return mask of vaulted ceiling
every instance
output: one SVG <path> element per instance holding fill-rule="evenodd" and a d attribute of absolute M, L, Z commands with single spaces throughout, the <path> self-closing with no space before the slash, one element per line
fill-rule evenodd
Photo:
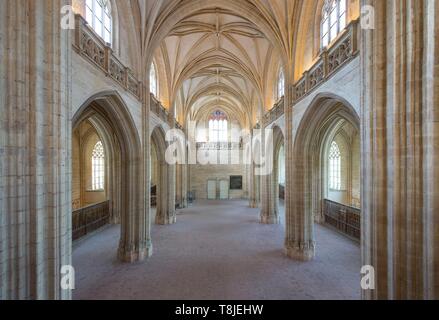
<path fill-rule="evenodd" d="M 141 45 L 147 53 L 148 49 L 154 48 L 154 59 L 160 74 L 161 98 L 165 100 L 170 108 L 175 108 L 179 120 L 199 119 L 207 113 L 219 108 L 234 116 L 243 126 L 251 125 L 258 120 L 267 108 L 274 103 L 273 92 L 275 84 L 273 79 L 284 64 L 285 59 L 289 59 L 293 34 L 293 19 L 298 0 L 131 0 L 131 6 L 138 9 L 141 13 L 139 17 L 141 28 Z"/>
<path fill-rule="evenodd" d="M 226 10 L 214 8 L 200 11 L 175 25 L 174 29 L 162 43 L 160 51 L 165 63 L 171 100 L 177 103 L 183 115 L 188 115 L 194 119 L 213 108 L 223 108 L 236 115 L 239 120 L 247 123 L 251 121 L 250 116 L 261 97 L 259 93 L 263 88 L 263 80 L 266 69 L 271 60 L 273 47 L 255 25 L 232 12 Z"/>

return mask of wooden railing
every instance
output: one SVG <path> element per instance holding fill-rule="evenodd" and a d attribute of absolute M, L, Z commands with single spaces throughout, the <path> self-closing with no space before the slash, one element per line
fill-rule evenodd
<path fill-rule="evenodd" d="M 77 14 L 75 18 L 76 27 L 73 47 L 76 52 L 98 67 L 106 76 L 110 77 L 126 90 L 135 96 L 140 101 L 142 96 L 141 91 L 142 85 L 140 81 L 138 81 L 130 69 L 122 64 L 114 54 L 110 46 L 89 27 L 87 22 L 81 15 Z"/>
<path fill-rule="evenodd" d="M 305 72 L 302 78 L 297 81 L 293 88 L 293 102 L 295 103 L 307 95 L 339 70 L 343 66 L 347 64 L 358 55 L 359 20 L 355 20 L 350 23 L 344 32 L 330 47 L 325 49 L 321 54 L 319 59 L 309 70 Z"/>
<path fill-rule="evenodd" d="M 265 125 L 266 126 L 272 123 L 277 120 L 282 116 L 284 115 L 284 97 L 282 97 L 267 114 L 265 114 L 263 121 Z"/>
<path fill-rule="evenodd" d="M 343 233 L 354 239 L 359 240 L 361 239 L 361 211 L 360 209 L 348 206 L 330 200 L 324 199 L 324 212 L 325 222 L 338 230 Z"/>
<path fill-rule="evenodd" d="M 72 228 L 73 232 L 72 237 L 73 241 L 77 240 L 101 228 L 106 225 L 110 223 L 109 200 L 104 202 L 100 203 L 89 206 L 73 211 L 72 218 Z"/>

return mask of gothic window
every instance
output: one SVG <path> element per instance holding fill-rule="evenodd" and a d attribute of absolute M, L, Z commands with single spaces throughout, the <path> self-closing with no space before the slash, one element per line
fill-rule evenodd
<path fill-rule="evenodd" d="M 340 191 L 341 189 L 341 155 L 340 150 L 338 145 L 335 141 L 331 143 L 331 147 L 329 153 L 329 188 L 333 190 L 337 190 Z"/>
<path fill-rule="evenodd" d="M 100 190 L 104 190 L 105 176 L 105 155 L 103 146 L 100 141 L 95 144 L 92 154 L 92 190 L 96 191 Z"/>
<path fill-rule="evenodd" d="M 284 186 L 286 181 L 285 170 L 285 153 L 284 146 L 283 146 L 280 148 L 278 161 L 279 179 L 279 184 Z"/>
<path fill-rule="evenodd" d="M 285 76 L 283 70 L 281 70 L 279 75 L 278 82 L 278 88 L 277 96 L 278 94 L 278 99 L 281 99 L 285 94 Z"/>
<path fill-rule="evenodd" d="M 86 20 L 93 29 L 106 43 L 111 44 L 112 42 L 112 24 L 113 24 L 111 11 L 110 0 L 86 0 Z"/>
<path fill-rule="evenodd" d="M 158 95 L 158 85 L 156 68 L 154 63 L 152 63 L 150 71 L 150 91 L 157 99 Z"/>
<path fill-rule="evenodd" d="M 323 7 L 321 23 L 321 44 L 322 48 L 328 46 L 338 35 L 341 32 L 345 29 L 347 19 L 346 0 L 326 0 Z"/>
<path fill-rule="evenodd" d="M 228 140 L 228 122 L 226 114 L 221 111 L 216 111 L 210 116 L 209 121 L 209 141 L 212 142 L 227 142 Z"/>

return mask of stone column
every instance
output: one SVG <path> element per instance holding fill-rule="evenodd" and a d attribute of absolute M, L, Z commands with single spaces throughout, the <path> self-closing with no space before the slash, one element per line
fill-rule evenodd
<path fill-rule="evenodd" d="M 183 208 L 187 208 L 188 206 L 188 198 L 187 200 L 188 192 L 188 185 L 187 181 L 188 177 L 188 164 L 186 163 L 181 165 L 181 197 L 182 195 L 181 206 Z M 187 158 L 186 156 L 186 160 L 187 162 Z"/>
<path fill-rule="evenodd" d="M 424 33 L 423 72 L 424 72 L 422 81 L 424 94 L 422 100 L 423 106 L 423 116 L 424 120 L 423 127 L 424 134 L 423 139 L 424 158 L 423 163 L 424 172 L 423 174 L 424 178 L 423 185 L 424 195 L 423 218 L 424 216 L 425 233 L 424 240 L 427 245 L 424 258 L 426 274 L 423 278 L 424 282 L 423 298 L 428 299 L 439 299 L 439 187 L 439 165 L 438 161 L 439 157 L 439 101 L 439 2 L 431 0 L 425 2 L 423 7 L 424 13 Z"/>
<path fill-rule="evenodd" d="M 166 166 L 166 172 L 167 172 L 165 185 L 167 185 L 165 189 L 167 193 L 166 195 L 167 199 L 166 210 L 158 218 L 158 224 L 167 225 L 176 223 L 175 195 L 176 191 L 176 164 L 170 164 L 166 163 L 166 159 L 163 159 L 164 163 L 161 165 Z M 168 121 L 170 128 L 175 128 L 176 124 L 175 119 L 170 112 Z"/>
<path fill-rule="evenodd" d="M 257 182 L 258 180 L 255 174 L 255 167 L 253 162 L 249 167 L 249 204 L 250 208 L 257 208 L 259 207 L 259 203 L 257 193 L 258 189 Z"/>
<path fill-rule="evenodd" d="M 279 223 L 279 217 L 275 210 L 274 194 L 273 191 L 274 177 L 273 172 L 265 174 L 260 176 L 261 188 L 261 223 L 266 224 L 275 224 Z M 273 145 L 269 146 L 265 145 L 274 141 L 267 136 L 266 127 L 262 128 L 262 139 L 263 149 L 262 153 L 265 160 L 267 162 L 271 161 L 273 165 L 273 155 L 272 149 L 274 149 Z M 270 150 L 269 154 L 267 154 L 267 150 Z"/>
<path fill-rule="evenodd" d="M 255 174 L 255 165 L 253 157 L 253 148 L 252 144 L 253 138 L 253 129 L 249 135 L 245 137 L 243 143 L 244 147 L 243 154 L 242 158 L 246 163 L 248 174 L 248 190 L 249 208 L 258 208 L 259 206 L 257 195 L 257 178 Z"/>
<path fill-rule="evenodd" d="M 276 209 L 276 202 L 274 189 L 275 181 L 274 173 L 270 173 L 272 174 L 266 175 L 261 177 L 263 192 L 261 196 L 261 223 L 266 224 L 280 224 L 280 218 L 278 213 Z"/>
<path fill-rule="evenodd" d="M 272 175 L 260 175 L 261 187 L 261 223 L 269 224 L 270 223 L 274 223 L 273 211 L 271 208 L 271 200 L 270 189 L 271 191 L 270 176 Z M 261 157 L 265 156 L 266 144 L 265 146 L 266 141 L 265 136 L 265 126 L 262 126 L 261 139 L 262 148 L 261 153 Z"/>
<path fill-rule="evenodd" d="M 149 77 L 149 68 L 144 67 L 142 77 L 144 84 L 142 91 L 143 100 L 142 105 L 142 155 L 137 163 L 137 161 L 130 166 L 130 171 L 140 176 L 142 184 L 139 184 L 136 189 L 130 191 L 130 196 L 129 201 L 138 202 L 138 209 L 130 214 L 126 217 L 122 217 L 121 223 L 122 227 L 121 238 L 119 243 L 118 256 L 121 261 L 131 263 L 142 261 L 149 257 L 153 254 L 153 247 L 151 237 L 151 210 L 150 208 L 151 196 L 150 192 L 151 188 L 151 183 L 150 179 L 151 175 L 150 165 L 151 157 L 150 116 L 150 100 Z"/>
<path fill-rule="evenodd" d="M 295 178 L 295 173 L 304 169 L 297 165 L 294 156 L 293 123 L 293 82 L 291 74 L 286 74 L 286 90 L 284 99 L 285 127 L 285 138 L 284 142 L 285 148 L 285 167 L 286 171 L 285 194 L 286 237 L 285 244 L 285 252 L 288 257 L 301 261 L 313 260 L 315 253 L 315 243 L 311 225 L 314 223 L 312 214 L 304 212 L 303 207 L 295 201 L 294 196 L 297 191 L 304 187 L 304 182 L 299 179 Z M 291 66 L 283 70 L 294 70 Z"/>
<path fill-rule="evenodd" d="M 175 199 L 176 207 L 181 208 L 182 196 L 181 191 L 182 193 L 182 188 L 181 184 L 182 180 L 182 170 L 181 172 L 182 167 L 181 164 L 177 164 L 176 167 L 176 183 L 175 181 L 176 186 Z"/>
<path fill-rule="evenodd" d="M 70 31 L 61 29 L 61 8 L 71 2 L 67 0 L 54 1 L 38 0 L 16 0 L 1 2 L 0 23 L 0 153 L 0 299 L 70 299 L 71 292 L 60 288 L 62 266 L 71 264 L 71 135 L 71 46 Z"/>
<path fill-rule="evenodd" d="M 376 290 L 363 291 L 363 297 L 369 299 L 439 299 L 439 192 L 438 139 L 439 135 L 438 84 L 439 61 L 438 30 L 439 2 L 431 0 L 383 1 L 379 0 L 362 0 L 362 5 L 372 5 L 375 9 L 375 30 L 362 30 L 362 116 L 362 212 L 363 216 L 362 235 L 363 264 L 375 267 Z"/>
<path fill-rule="evenodd" d="M 187 208 L 188 206 L 188 198 L 187 200 L 188 192 L 188 164 L 187 145 L 186 140 L 188 136 L 186 130 L 187 129 L 182 129 L 182 134 L 184 134 L 184 139 L 185 137 L 184 143 L 181 147 L 184 154 L 183 161 L 184 163 L 180 164 L 180 177 L 181 181 L 180 185 L 181 191 L 180 189 L 181 198 L 180 207 L 183 208 Z"/>

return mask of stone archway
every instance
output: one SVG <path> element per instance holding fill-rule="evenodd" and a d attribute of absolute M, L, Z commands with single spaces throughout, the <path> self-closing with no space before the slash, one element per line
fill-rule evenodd
<path fill-rule="evenodd" d="M 325 147 L 334 131 L 343 122 L 347 122 L 359 130 L 359 117 L 352 106 L 340 97 L 327 95 L 316 97 L 313 102 L 308 108 L 299 126 L 294 139 L 293 156 L 291 160 L 293 188 L 289 191 L 292 198 L 292 209 L 287 215 L 287 229 L 286 252 L 289 257 L 300 260 L 312 260 L 315 255 L 315 245 L 314 224 L 315 218 L 321 216 L 322 202 L 324 195 L 324 183 L 322 171 L 323 166 L 322 162 Z"/>
<path fill-rule="evenodd" d="M 142 148 L 140 139 L 132 118 L 124 102 L 117 92 L 110 91 L 98 94 L 87 100 L 73 117 L 72 124 L 74 129 L 86 120 L 92 123 L 101 138 L 108 155 L 107 173 L 108 177 L 107 185 L 108 189 L 108 197 L 112 214 L 112 222 L 121 224 L 121 233 L 118 251 L 118 256 L 121 261 L 130 262 L 139 261 L 144 259 L 152 254 L 152 247 L 150 237 L 149 217 L 146 215 L 143 188 Z"/>
<path fill-rule="evenodd" d="M 157 175 L 156 214 L 155 223 L 161 225 L 166 225 L 176 223 L 175 196 L 175 186 L 171 186 L 171 176 L 175 177 L 175 165 L 170 165 L 166 162 L 165 155 L 167 147 L 164 130 L 158 126 L 152 131 L 151 140 L 154 149 L 157 162 Z"/>
<path fill-rule="evenodd" d="M 278 175 L 279 167 L 279 153 L 284 143 L 284 136 L 281 129 L 277 126 L 274 126 L 269 134 L 273 137 L 267 140 L 269 143 L 273 142 L 272 148 L 266 149 L 273 153 L 267 156 L 267 161 L 272 162 L 272 168 L 271 173 L 261 177 L 264 187 L 267 190 L 263 196 L 261 215 L 261 222 L 265 224 L 276 224 L 280 223 L 279 196 L 279 179 Z"/>
<path fill-rule="evenodd" d="M 279 127 L 274 127 L 274 147 L 273 170 L 273 182 L 272 186 L 273 188 L 274 210 L 278 217 L 279 223 L 285 223 L 284 211 L 285 210 L 281 210 L 280 201 L 281 197 L 280 190 L 281 186 L 280 179 L 280 170 L 283 170 L 285 174 L 285 160 L 284 137 L 282 132 Z M 283 151 L 283 165 L 280 159 L 282 149 Z M 283 185 L 284 193 L 286 192 L 285 185 Z"/>

